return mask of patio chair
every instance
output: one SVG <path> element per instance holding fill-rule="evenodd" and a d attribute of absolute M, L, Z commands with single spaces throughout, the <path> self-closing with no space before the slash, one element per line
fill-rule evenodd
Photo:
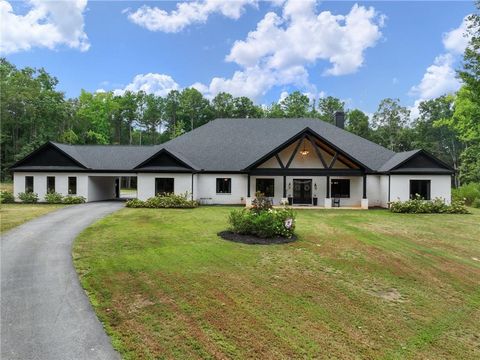
<path fill-rule="evenodd" d="M 333 201 L 332 207 L 340 207 L 340 199 L 338 199 L 334 198 Z"/>

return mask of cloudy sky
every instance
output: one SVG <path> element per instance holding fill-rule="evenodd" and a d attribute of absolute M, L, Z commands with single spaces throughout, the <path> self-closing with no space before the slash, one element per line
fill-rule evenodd
<path fill-rule="evenodd" d="M 373 112 L 383 97 L 398 97 L 407 106 L 456 90 L 459 86 L 454 69 L 458 66 L 467 41 L 462 35 L 466 16 L 474 11 L 473 1 L 419 2 L 320 2 L 301 0 L 261 2 L 256 0 L 223 1 L 211 0 L 185 2 L 125 1 L 89 1 L 85 0 L 55 1 L 28 0 L 23 2 L 0 0 L 0 54 L 18 66 L 43 67 L 60 80 L 60 88 L 70 97 L 77 96 L 82 88 L 89 91 L 112 90 L 120 93 L 125 90 L 143 90 L 163 95 L 170 90 L 193 86 L 210 98 L 222 90 L 238 96 L 249 96 L 261 105 L 279 100 L 284 93 L 298 90 L 312 97 L 331 95 L 345 100 L 350 108 L 357 107 L 367 112 Z"/>

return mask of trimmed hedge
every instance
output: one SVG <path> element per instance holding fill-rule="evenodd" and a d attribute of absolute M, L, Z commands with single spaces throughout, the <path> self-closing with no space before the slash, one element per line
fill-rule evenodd
<path fill-rule="evenodd" d="M 24 203 L 37 203 L 39 199 L 38 196 L 38 194 L 33 192 L 21 192 L 18 194 L 18 198 Z"/>
<path fill-rule="evenodd" d="M 137 199 L 131 199 L 126 202 L 126 207 L 133 208 L 194 208 L 198 206 L 197 202 L 192 200 L 188 200 L 188 194 L 178 195 L 172 193 L 170 194 L 158 195 L 150 198 L 144 201 Z"/>
<path fill-rule="evenodd" d="M 15 198 L 14 197 L 13 192 L 9 191 L 0 191 L 0 203 L 13 203 L 15 202 Z"/>
<path fill-rule="evenodd" d="M 460 214 L 468 214 L 469 212 L 466 207 L 463 201 L 452 200 L 451 205 L 447 205 L 441 198 L 437 198 L 433 200 L 429 200 L 427 201 L 419 198 L 403 201 L 395 201 L 390 203 L 390 211 L 394 213 L 437 213 Z"/>

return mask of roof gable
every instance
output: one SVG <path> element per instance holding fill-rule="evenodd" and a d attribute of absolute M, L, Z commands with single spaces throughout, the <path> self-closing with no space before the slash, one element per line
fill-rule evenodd
<path fill-rule="evenodd" d="M 180 159 L 179 156 L 175 155 L 171 152 L 164 148 L 163 148 L 146 160 L 140 164 L 135 167 L 135 169 L 150 170 L 159 170 L 172 171 L 179 170 L 177 171 L 186 170 L 193 170 L 193 167 L 185 161 Z"/>
<path fill-rule="evenodd" d="M 427 152 L 423 150 L 418 150 L 408 157 L 391 168 L 389 172 L 437 172 L 435 171 L 444 172 L 453 172 L 452 168 L 443 162 Z"/>
<path fill-rule="evenodd" d="M 275 157 L 280 167 L 293 168 L 331 168 L 335 169 L 358 168 L 370 169 L 344 151 L 328 141 L 308 127 L 269 152 L 245 168 L 246 170 L 258 167 L 264 168 L 275 164 Z M 304 156 L 300 156 L 299 153 L 303 148 L 309 152 Z"/>
<path fill-rule="evenodd" d="M 48 142 L 13 165 L 11 169 L 20 169 L 18 168 L 26 169 L 30 168 L 33 169 L 43 167 L 48 167 L 65 168 L 70 170 L 75 169 L 85 169 L 84 165 L 51 142 Z"/>

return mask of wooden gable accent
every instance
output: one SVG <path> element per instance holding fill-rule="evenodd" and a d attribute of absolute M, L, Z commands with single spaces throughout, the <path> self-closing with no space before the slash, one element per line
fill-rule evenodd
<path fill-rule="evenodd" d="M 42 146 L 12 166 L 12 168 L 23 167 L 66 167 L 70 168 L 74 167 L 81 168 L 85 168 L 85 166 L 77 161 L 67 154 L 51 143 L 47 143 Z"/>
<path fill-rule="evenodd" d="M 257 166 L 258 169 L 322 169 L 359 169 L 360 167 L 351 160 L 327 144 L 312 135 L 306 134 L 295 141 L 287 145 L 283 148 Z M 305 150 L 309 153 L 303 156 L 300 152 Z"/>

